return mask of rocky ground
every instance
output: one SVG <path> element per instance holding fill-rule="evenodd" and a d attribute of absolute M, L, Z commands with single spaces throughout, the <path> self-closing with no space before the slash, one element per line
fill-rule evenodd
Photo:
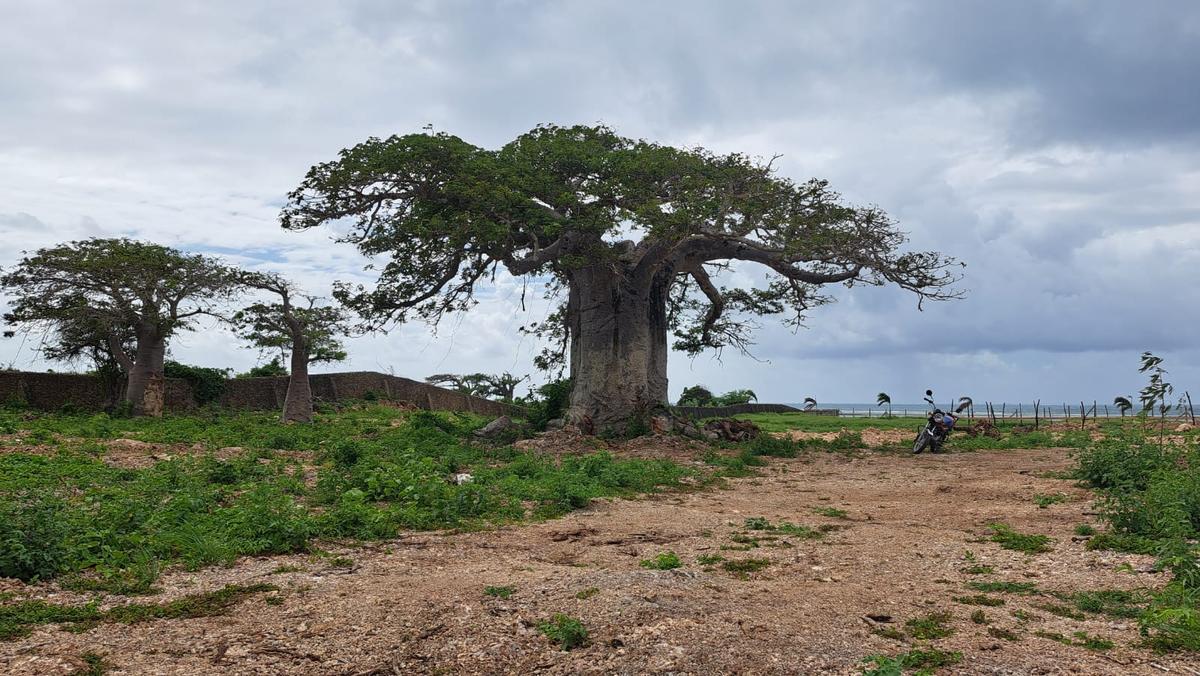
<path fill-rule="evenodd" d="M 1166 582 L 1145 557 L 1087 550 L 1073 535 L 1076 524 L 1094 522 L 1088 493 L 1053 475 L 1072 466 L 1066 450 L 1022 450 L 939 455 L 820 455 L 798 460 L 774 460 L 756 477 L 732 480 L 724 487 L 636 500 L 597 501 L 588 509 L 545 523 L 463 534 L 414 534 L 375 546 L 328 547 L 326 555 L 247 558 L 231 567 L 165 574 L 155 602 L 238 584 L 271 583 L 280 591 L 253 595 L 224 616 L 102 625 L 78 634 L 45 624 L 26 637 L 0 643 L 0 672 L 8 674 L 67 674 L 83 667 L 82 654 L 101 654 L 111 674 L 687 673 L 857 674 L 866 655 L 896 655 L 917 646 L 962 652 L 962 660 L 945 673 L 994 674 L 1200 674 L 1200 658 L 1158 655 L 1140 646 L 1136 621 L 1092 614 L 1076 620 L 1047 611 L 1050 595 L 989 594 L 1005 604 L 980 608 L 954 599 L 979 593 L 966 587 L 969 581 L 1029 581 L 1045 592 L 1156 587 Z M 1004 549 L 987 539 L 994 521 L 1053 537 L 1053 552 L 1030 555 Z M 587 645 L 568 652 L 558 649 L 536 627 L 559 612 L 579 619 L 590 633 Z M 948 611 L 950 636 L 927 640 L 913 639 L 907 620 Z M 1080 631 L 1114 642 L 1110 650 L 1091 650 L 1034 635 L 1037 631 L 1071 636 Z M 57 602 L 78 601 L 81 596 L 43 585 L 8 590 Z M 639 563 L 669 550 L 678 554 L 682 568 L 650 570 Z M 763 530 L 761 519 L 811 527 L 823 535 L 810 539 L 802 529 Z M 755 559 L 764 567 L 752 573 L 729 572 L 723 563 Z M 1068 501 L 1039 508 L 1033 496 L 1062 492 Z M 484 594 L 487 587 L 512 587 L 509 598 Z M 969 620 L 975 610 L 985 611 L 988 625 Z M 971 566 L 991 566 L 991 573 L 970 574 Z M 704 566 L 697 557 L 724 557 Z"/>

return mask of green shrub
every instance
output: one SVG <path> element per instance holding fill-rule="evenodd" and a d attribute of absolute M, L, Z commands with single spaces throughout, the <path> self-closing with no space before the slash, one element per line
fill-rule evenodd
<path fill-rule="evenodd" d="M 67 540 L 67 528 L 62 516 L 66 505 L 61 499 L 45 493 L 39 495 L 32 491 L 27 491 L 10 498 L 0 497 L 0 577 L 10 577 L 28 581 L 54 577 L 67 567 L 70 554 Z"/>
<path fill-rule="evenodd" d="M 642 560 L 640 563 L 641 567 L 658 570 L 668 570 L 678 568 L 683 566 L 677 554 L 671 550 L 660 554 L 651 559 Z"/>
<path fill-rule="evenodd" d="M 927 615 L 909 619 L 906 623 L 910 635 L 914 638 L 928 640 L 947 637 L 953 633 L 953 629 L 947 623 L 952 619 L 949 612 L 935 612 Z"/>
<path fill-rule="evenodd" d="M 164 364 L 164 375 L 169 378 L 179 378 L 187 381 L 191 387 L 193 397 L 197 404 L 204 405 L 218 401 L 224 393 L 229 373 L 229 369 L 221 369 L 186 365 L 167 360 Z"/>
<path fill-rule="evenodd" d="M 553 616 L 552 620 L 539 623 L 538 630 L 566 651 L 585 645 L 588 639 L 588 631 L 579 620 L 560 613 Z"/>

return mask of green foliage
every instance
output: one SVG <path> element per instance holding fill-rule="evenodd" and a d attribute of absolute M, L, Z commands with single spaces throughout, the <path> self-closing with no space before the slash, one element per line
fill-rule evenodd
<path fill-rule="evenodd" d="M 972 581 L 967 583 L 968 587 L 975 590 L 994 593 L 1011 593 L 1015 594 L 1028 595 L 1037 593 L 1037 587 L 1035 583 L 1025 582 L 991 581 Z"/>
<path fill-rule="evenodd" d="M 928 640 L 943 638 L 951 635 L 954 631 L 948 624 L 951 619 L 950 613 L 942 611 L 910 619 L 905 623 L 909 633 L 913 638 Z"/>
<path fill-rule="evenodd" d="M 698 556 L 697 557 L 697 563 L 704 566 L 714 565 L 725 560 L 725 557 L 719 555 L 709 554 L 703 554 Z"/>
<path fill-rule="evenodd" d="M 660 554 L 651 559 L 645 559 L 640 562 L 641 567 L 658 570 L 668 570 L 681 567 L 682 563 L 677 554 L 673 551 L 668 551 Z"/>
<path fill-rule="evenodd" d="M 1043 509 L 1047 508 L 1051 505 L 1066 502 L 1068 498 L 1067 494 L 1059 493 L 1053 494 L 1038 494 L 1034 496 L 1034 501 L 1039 508 Z"/>
<path fill-rule="evenodd" d="M 0 577 L 9 577 L 29 581 L 54 577 L 69 564 L 68 526 L 62 520 L 67 503 L 48 491 L 23 490 L 9 496 L 0 495 Z"/>
<path fill-rule="evenodd" d="M 221 369 L 186 365 L 172 361 L 165 361 L 164 366 L 164 375 L 169 378 L 178 378 L 187 381 L 191 388 L 193 397 L 197 404 L 204 405 L 217 402 L 224 393 L 229 373 L 229 369 Z"/>
<path fill-rule="evenodd" d="M 565 652 L 586 644 L 588 640 L 588 631 L 578 619 L 559 613 L 550 620 L 539 623 L 538 631 L 560 646 Z"/>
<path fill-rule="evenodd" d="M 163 567 L 176 562 L 190 568 L 231 561 L 238 556 L 306 551 L 314 537 L 372 539 L 393 537 L 400 529 L 456 528 L 528 518 L 550 518 L 587 505 L 592 498 L 635 495 L 680 486 L 684 478 L 699 478 L 699 472 L 665 460 L 619 459 L 606 452 L 561 458 L 474 445 L 469 437 L 483 420 L 472 415 L 401 411 L 383 406 L 357 406 L 332 415 L 318 415 L 311 426 L 284 425 L 270 413 L 206 411 L 195 415 L 118 419 L 101 414 L 71 416 L 0 413 L 0 423 L 13 425 L 24 436 L 40 436 L 61 449 L 55 454 L 0 453 L 0 575 L 39 580 L 59 576 L 71 587 L 133 594 L 147 591 Z M 145 468 L 123 469 L 105 464 L 98 440 L 128 438 L 160 443 L 200 444 L 207 448 L 243 447 L 243 453 L 226 459 L 183 454 Z M 449 478 L 462 470 L 473 474 L 474 481 L 459 486 Z"/>
<path fill-rule="evenodd" d="M 1004 599 L 979 594 L 970 596 L 957 596 L 953 599 L 959 603 L 967 605 L 988 606 L 1000 606 L 1005 604 Z"/>
<path fill-rule="evenodd" d="M 580 600 L 586 600 L 600 593 L 600 589 L 596 587 L 589 587 L 576 593 L 575 597 Z"/>
<path fill-rule="evenodd" d="M 848 513 L 844 510 L 832 507 L 817 507 L 812 509 L 816 514 L 831 518 L 848 519 Z"/>
<path fill-rule="evenodd" d="M 228 585 L 214 592 L 189 595 L 161 604 L 134 604 L 118 605 L 101 612 L 95 603 L 79 606 L 70 606 L 51 604 L 40 601 L 26 601 L 0 605 L 0 639 L 9 639 L 27 634 L 34 625 L 53 623 L 68 623 L 83 628 L 100 623 L 112 622 L 129 624 L 158 619 L 182 619 L 220 615 L 251 594 L 278 590 L 274 585 L 257 584 L 248 586 Z"/>
<path fill-rule="evenodd" d="M 484 589 L 484 595 L 502 599 L 508 599 L 516 590 L 516 588 L 512 586 L 489 586 Z"/>
<path fill-rule="evenodd" d="M 288 369 L 282 363 L 281 357 L 276 355 L 267 362 L 253 367 L 246 372 L 235 375 L 235 378 L 240 378 L 279 377 L 288 375 Z"/>
<path fill-rule="evenodd" d="M 877 655 L 869 657 L 864 660 L 865 667 L 862 676 L 901 676 L 905 674 L 916 676 L 931 676 L 937 669 L 954 665 L 961 661 L 963 656 L 961 652 L 947 652 L 932 648 L 915 648 L 906 653 L 892 657 Z"/>
<path fill-rule="evenodd" d="M 771 565 L 771 560 L 762 558 L 746 558 L 748 559 L 730 560 L 724 561 L 721 565 L 724 570 L 743 576 L 760 571 Z"/>
<path fill-rule="evenodd" d="M 714 406 L 715 396 L 705 385 L 695 385 L 684 389 L 677 403 L 678 406 L 701 407 L 709 407 Z"/>
<path fill-rule="evenodd" d="M 500 374 L 494 374 L 476 373 L 461 375 L 447 373 L 428 376 L 425 381 L 431 384 L 449 388 L 467 395 L 493 399 L 509 403 L 515 402 L 515 388 L 529 376 L 518 377 L 508 372 Z"/>
<path fill-rule="evenodd" d="M 570 379 L 562 379 L 549 382 L 537 388 L 536 392 L 520 402 L 527 409 L 527 420 L 534 429 L 544 430 L 549 421 L 562 418 L 568 407 L 573 384 Z"/>
<path fill-rule="evenodd" d="M 970 620 L 975 624 L 987 624 L 988 620 L 985 612 L 981 609 L 977 609 L 971 613 Z"/>
<path fill-rule="evenodd" d="M 1200 652 L 1200 592 L 1195 588 L 1190 588 L 1179 582 L 1173 582 L 1154 595 L 1148 608 L 1139 620 L 1140 631 L 1150 646 L 1161 651 L 1179 651 Z"/>
<path fill-rule="evenodd" d="M 1089 524 L 1077 524 L 1074 529 L 1074 533 L 1079 536 L 1086 537 L 1090 537 L 1096 535 L 1097 532 L 1095 528 Z"/>
<path fill-rule="evenodd" d="M 1007 525 L 1000 523 L 995 523 L 990 526 L 993 532 L 991 540 L 1000 544 L 1002 548 L 1011 550 L 1024 552 L 1028 554 L 1042 553 L 1052 551 L 1049 545 L 1050 540 L 1048 536 L 1037 534 L 1024 534 L 1017 532 Z"/>

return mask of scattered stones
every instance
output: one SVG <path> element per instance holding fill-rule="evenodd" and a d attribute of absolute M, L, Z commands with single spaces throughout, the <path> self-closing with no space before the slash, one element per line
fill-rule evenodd
<path fill-rule="evenodd" d="M 749 421 L 728 418 L 709 421 L 704 426 L 703 431 L 708 438 L 736 442 L 749 441 L 759 436 L 761 429 L 755 424 Z"/>

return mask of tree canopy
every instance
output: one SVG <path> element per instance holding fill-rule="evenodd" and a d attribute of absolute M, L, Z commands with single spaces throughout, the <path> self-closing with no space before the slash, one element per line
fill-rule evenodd
<path fill-rule="evenodd" d="M 694 354 L 704 349 L 748 345 L 750 326 L 731 314 L 780 315 L 797 324 L 809 309 L 832 300 L 819 290 L 823 284 L 895 284 L 928 299 L 953 299 L 951 260 L 935 252 L 898 252 L 906 237 L 880 208 L 846 206 L 823 179 L 798 183 L 777 174 L 771 161 L 762 162 L 741 154 L 719 155 L 700 148 L 677 148 L 625 138 L 606 127 L 544 125 L 493 152 L 448 134 L 414 134 L 370 139 L 340 153 L 339 159 L 312 167 L 280 216 L 285 228 L 299 230 L 337 221 L 344 229 L 338 240 L 355 244 L 363 254 L 383 259 L 375 288 L 341 284 L 334 295 L 376 326 L 415 317 L 435 322 L 448 312 L 469 309 L 476 286 L 502 267 L 512 275 L 547 274 L 564 283 L 566 272 L 604 259 L 631 264 L 634 283 L 649 284 L 656 275 L 668 270 L 670 313 L 676 348 Z M 764 289 L 717 288 L 712 275 L 732 260 L 759 263 L 777 275 Z"/>

